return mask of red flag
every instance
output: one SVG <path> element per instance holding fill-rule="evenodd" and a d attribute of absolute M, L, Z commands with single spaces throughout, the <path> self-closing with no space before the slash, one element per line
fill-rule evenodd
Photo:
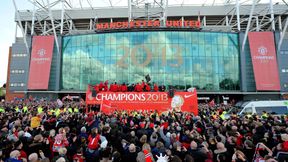
<path fill-rule="evenodd" d="M 104 113 L 108 114 L 113 112 L 114 111 L 112 107 L 111 102 L 108 100 L 102 100 L 101 107 L 101 109 L 100 110 Z"/>

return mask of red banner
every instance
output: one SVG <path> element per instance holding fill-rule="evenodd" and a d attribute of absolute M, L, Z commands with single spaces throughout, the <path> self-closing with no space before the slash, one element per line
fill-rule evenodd
<path fill-rule="evenodd" d="M 198 108 L 197 93 L 195 89 L 193 92 L 175 92 L 174 97 L 170 98 L 167 92 L 102 92 L 97 94 L 96 97 L 92 97 L 92 93 L 88 88 L 86 95 L 86 104 L 97 104 L 101 105 L 101 111 L 105 113 L 110 113 L 116 110 L 125 110 L 129 111 L 134 110 L 156 110 L 159 112 L 163 112 L 172 110 L 184 112 L 191 112 L 198 116 Z"/>
<path fill-rule="evenodd" d="M 28 89 L 39 90 L 47 90 L 48 88 L 48 84 L 50 75 L 50 71 L 52 59 L 54 43 L 54 36 L 34 36 L 33 39 L 32 48 L 32 52 L 31 57 L 29 74 Z"/>
<path fill-rule="evenodd" d="M 280 90 L 280 86 L 278 68 L 276 54 L 275 50 L 274 37 L 272 32 L 249 32 L 248 36 L 250 48 L 250 50 L 253 66 L 254 73 L 256 84 L 256 89 L 265 91 L 266 90 L 273 90 L 278 91 Z"/>

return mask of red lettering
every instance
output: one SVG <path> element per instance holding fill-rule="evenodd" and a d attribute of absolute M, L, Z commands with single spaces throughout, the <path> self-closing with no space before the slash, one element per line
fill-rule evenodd
<path fill-rule="evenodd" d="M 173 23 L 172 21 L 166 21 L 166 27 L 170 27 L 174 24 Z"/>
<path fill-rule="evenodd" d="M 121 28 L 122 27 L 122 23 L 121 22 L 117 22 L 116 25 L 117 28 Z"/>
<path fill-rule="evenodd" d="M 141 21 L 137 20 L 135 22 L 135 27 L 141 27 Z"/>
<path fill-rule="evenodd" d="M 130 28 L 137 27 L 135 28 L 148 27 L 160 27 L 160 21 L 158 20 L 152 21 L 154 20 L 135 20 L 137 21 L 124 22 L 120 22 L 102 23 L 96 24 L 96 29 L 98 30 L 113 29 L 126 28 Z M 183 25 L 183 27 L 200 28 L 201 26 L 201 22 L 199 21 L 190 20 L 186 20 L 182 22 L 182 20 L 168 20 L 170 21 L 166 21 L 166 27 L 182 27 L 182 23 Z"/>
<path fill-rule="evenodd" d="M 147 21 L 145 20 L 142 21 L 142 26 L 145 27 L 147 26 Z"/>
<path fill-rule="evenodd" d="M 180 21 L 173 21 L 173 27 L 180 27 L 181 26 Z"/>
<path fill-rule="evenodd" d="M 110 25 L 110 29 L 112 29 L 116 28 L 116 23 L 111 22 Z"/>
<path fill-rule="evenodd" d="M 189 22 L 189 26 L 193 28 L 195 25 L 193 20 L 190 20 Z"/>
<path fill-rule="evenodd" d="M 128 27 L 133 28 L 135 26 L 134 21 L 130 21 L 129 25 L 131 25 Z"/>
<path fill-rule="evenodd" d="M 159 20 L 156 20 L 153 22 L 153 26 L 156 27 L 160 27 L 160 21 Z"/>
<path fill-rule="evenodd" d="M 184 22 L 184 27 L 187 27 L 188 25 L 188 21 L 186 19 Z"/>
<path fill-rule="evenodd" d="M 100 24 L 96 24 L 96 29 L 99 30 L 103 29 L 103 24 L 101 23 L 102 24 L 98 23 Z"/>
<path fill-rule="evenodd" d="M 149 27 L 153 26 L 153 21 L 152 20 L 148 20 L 147 23 L 148 28 Z"/>
<path fill-rule="evenodd" d="M 129 27 L 128 23 L 129 24 L 128 22 L 122 22 L 122 27 L 124 28 L 128 28 Z"/>
<path fill-rule="evenodd" d="M 195 26 L 198 28 L 202 27 L 201 26 L 201 22 L 200 21 L 196 21 Z"/>
<path fill-rule="evenodd" d="M 103 29 L 109 29 L 109 24 L 108 23 L 104 23 L 103 25 Z"/>

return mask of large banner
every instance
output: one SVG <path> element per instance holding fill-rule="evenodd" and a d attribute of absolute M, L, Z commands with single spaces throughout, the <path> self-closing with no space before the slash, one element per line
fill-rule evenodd
<path fill-rule="evenodd" d="M 248 35 L 250 50 L 252 61 L 254 73 L 256 84 L 256 89 L 265 91 L 268 90 L 272 90 L 279 91 L 280 89 L 279 75 L 278 70 L 276 54 L 275 50 L 274 37 L 272 32 L 249 32 Z"/>
<path fill-rule="evenodd" d="M 97 104 L 101 105 L 101 111 L 105 113 L 110 113 L 116 110 L 125 110 L 129 111 L 134 110 L 156 110 L 159 112 L 164 112 L 172 110 L 184 112 L 191 112 L 198 116 L 198 108 L 197 93 L 195 89 L 193 92 L 175 92 L 174 97 L 170 98 L 167 92 L 102 92 L 97 94 L 96 97 L 92 97 L 92 92 L 88 89 L 86 93 L 86 104 Z"/>
<path fill-rule="evenodd" d="M 54 43 L 54 36 L 34 36 L 33 39 L 32 47 L 32 51 L 30 65 L 29 76 L 28 85 L 28 89 L 33 90 L 47 90 L 48 88 L 48 84 L 50 75 L 50 71 L 52 59 Z"/>

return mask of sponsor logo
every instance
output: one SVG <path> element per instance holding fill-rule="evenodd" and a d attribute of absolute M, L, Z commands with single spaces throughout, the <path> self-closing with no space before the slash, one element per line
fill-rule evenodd
<path fill-rule="evenodd" d="M 274 60 L 274 56 L 269 56 L 268 51 L 268 49 L 264 46 L 260 46 L 257 51 L 258 53 L 258 55 L 253 57 L 253 59 L 258 60 L 262 61 L 260 62 L 263 63 L 268 63 L 269 60 Z"/>
<path fill-rule="evenodd" d="M 184 95 L 184 98 L 188 98 L 193 96 L 193 94 L 191 95 Z"/>
<path fill-rule="evenodd" d="M 46 54 L 46 50 L 42 48 L 40 49 L 39 49 L 37 53 L 40 57 L 44 57 Z"/>
<path fill-rule="evenodd" d="M 267 55 L 268 50 L 267 49 L 266 47 L 262 46 L 261 45 L 258 49 L 258 53 L 261 55 Z"/>
<path fill-rule="evenodd" d="M 45 62 L 46 61 L 50 61 L 50 58 L 49 57 L 45 57 L 46 53 L 46 50 L 43 48 L 42 48 L 37 51 L 37 55 L 40 57 L 36 57 L 38 56 L 32 58 L 32 61 L 36 61 L 38 63 L 36 64 L 41 64 Z"/>

